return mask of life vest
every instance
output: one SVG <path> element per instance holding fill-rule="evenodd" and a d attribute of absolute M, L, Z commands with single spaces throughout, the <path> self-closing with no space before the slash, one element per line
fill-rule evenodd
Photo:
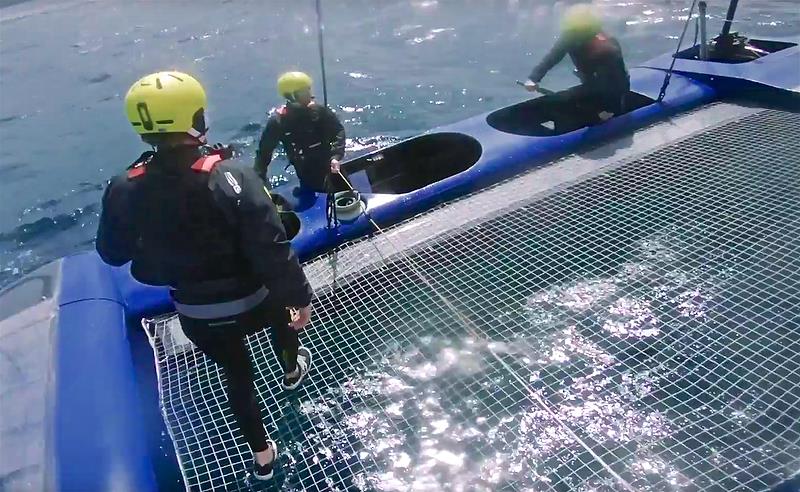
<path fill-rule="evenodd" d="M 212 172 L 223 160 L 221 156 L 212 154 L 198 158 L 187 156 L 179 158 L 196 160 L 185 162 L 158 162 L 171 157 L 146 152 L 129 167 L 127 175 L 128 186 L 123 191 L 127 196 L 122 198 L 128 205 L 136 238 L 131 269 L 132 275 L 141 282 L 153 285 L 168 285 L 180 291 L 190 292 L 193 302 L 217 301 L 217 286 L 222 280 L 228 290 L 237 290 L 236 285 L 241 284 L 241 294 L 248 294 L 256 284 L 239 247 L 239 233 L 233 218 L 228 217 L 217 201 L 219 197 L 212 189 Z M 211 289 L 204 289 L 202 285 L 213 285 Z"/>
<path fill-rule="evenodd" d="M 305 108 L 300 107 L 292 108 L 285 105 L 275 110 L 275 117 L 280 125 L 281 139 L 289 161 L 294 167 L 301 181 L 314 190 L 324 188 L 324 181 L 330 172 L 331 147 L 330 143 L 333 136 L 326 134 L 326 129 L 323 123 L 321 112 L 327 109 L 315 104 Z"/>
<path fill-rule="evenodd" d="M 586 41 L 579 44 L 570 53 L 572 60 L 582 79 L 590 79 L 600 74 L 605 74 L 619 72 L 619 75 L 627 74 L 625 68 L 621 50 L 618 44 L 614 39 L 602 32 L 599 32 Z"/>
<path fill-rule="evenodd" d="M 302 165 L 304 161 L 320 158 L 326 161 L 330 159 L 330 146 L 329 142 L 330 136 L 325 135 L 325 130 L 321 122 L 321 112 L 324 108 L 314 104 L 306 108 L 289 108 L 286 104 L 276 110 L 276 117 L 281 129 L 281 138 L 290 161 L 295 166 Z"/>
<path fill-rule="evenodd" d="M 591 38 L 584 46 L 584 50 L 586 58 L 592 60 L 599 60 L 611 57 L 621 56 L 620 50 L 616 44 L 604 33 L 600 32 Z"/>

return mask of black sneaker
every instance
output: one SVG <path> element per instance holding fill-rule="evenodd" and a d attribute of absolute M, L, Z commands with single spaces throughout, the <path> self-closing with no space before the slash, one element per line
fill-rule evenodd
<path fill-rule="evenodd" d="M 297 376 L 292 377 L 284 376 L 283 386 L 285 390 L 295 390 L 301 383 L 310 370 L 312 357 L 310 350 L 302 346 L 298 348 L 297 365 L 299 372 Z"/>
<path fill-rule="evenodd" d="M 268 465 L 259 465 L 254 458 L 253 469 L 253 476 L 255 480 L 264 481 L 272 479 L 274 472 L 274 466 L 277 461 L 278 456 L 277 453 L 277 444 L 272 440 L 267 440 L 268 447 L 273 451 L 273 459 Z"/>

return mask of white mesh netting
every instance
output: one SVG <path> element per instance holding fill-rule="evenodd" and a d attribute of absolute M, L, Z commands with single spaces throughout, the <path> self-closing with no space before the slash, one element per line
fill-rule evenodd
<path fill-rule="evenodd" d="M 713 127 L 550 193 L 526 197 L 523 188 L 512 207 L 439 234 L 429 214 L 342 249 L 305 267 L 318 287 L 313 324 L 302 341 L 315 352 L 314 373 L 294 395 L 280 391 L 278 368 L 264 333 L 250 338 L 268 433 L 281 444 L 283 471 L 276 484 L 284 490 L 609 490 L 768 490 L 800 470 L 800 145 L 797 138 L 800 115 L 768 110 Z M 246 468 L 252 458 L 227 409 L 219 370 L 184 338 L 175 319 L 169 316 L 145 322 L 156 352 L 164 416 L 174 442 L 187 486 L 193 490 L 247 490 Z M 420 237 L 407 241 L 401 254 L 395 239 L 417 228 Z M 458 202 L 478 209 L 491 192 Z"/>

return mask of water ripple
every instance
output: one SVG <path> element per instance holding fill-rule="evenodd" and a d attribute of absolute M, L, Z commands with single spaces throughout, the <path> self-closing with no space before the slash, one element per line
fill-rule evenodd
<path fill-rule="evenodd" d="M 31 222 L 21 224 L 10 231 L 0 232 L 0 242 L 8 242 L 13 243 L 20 247 L 34 243 L 44 242 L 61 232 L 65 231 L 74 227 L 80 223 L 84 217 L 96 214 L 99 210 L 99 204 L 94 203 L 78 208 L 69 213 L 58 214 L 54 216 L 43 217 Z M 58 203 L 54 203 L 47 207 L 47 201 L 42 208 L 53 208 Z"/>
<path fill-rule="evenodd" d="M 455 28 L 450 27 L 448 28 L 437 28 L 429 30 L 426 34 L 420 36 L 416 36 L 410 39 L 406 39 L 406 43 L 412 45 L 418 45 L 436 39 L 440 34 L 445 33 L 455 32 Z"/>
<path fill-rule="evenodd" d="M 624 347 L 616 342 L 656 341 L 670 335 L 668 327 L 675 318 L 704 319 L 726 276 L 703 267 L 687 268 L 680 253 L 685 247 L 669 230 L 639 242 L 637 255 L 610 277 L 578 280 L 533 293 L 520 309 L 527 319 L 512 338 L 496 339 L 426 335 L 390 350 L 375 364 L 350 377 L 322 397 L 304 402 L 302 411 L 316 427 L 306 446 L 296 443 L 294 461 L 314 449 L 317 466 L 341 466 L 356 458 L 360 464 L 352 478 L 353 490 L 496 490 L 508 488 L 538 490 L 556 486 L 585 491 L 615 487 L 614 481 L 584 448 L 583 441 L 597 449 L 617 449 L 627 477 L 644 490 L 658 490 L 666 484 L 676 491 L 694 486 L 691 481 L 661 455 L 660 449 L 683 428 L 660 409 L 641 404 L 675 381 L 676 369 L 665 363 L 628 365 Z M 497 356 L 512 365 L 515 376 L 497 364 Z"/>

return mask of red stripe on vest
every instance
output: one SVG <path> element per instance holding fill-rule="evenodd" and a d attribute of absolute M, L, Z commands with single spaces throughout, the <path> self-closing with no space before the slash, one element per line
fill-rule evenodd
<path fill-rule="evenodd" d="M 141 176 L 145 174 L 146 170 L 146 166 L 144 164 L 140 164 L 135 167 L 132 168 L 128 171 L 127 176 L 128 179 L 133 179 Z"/>
<path fill-rule="evenodd" d="M 190 168 L 195 171 L 207 173 L 211 172 L 216 165 L 223 160 L 219 155 L 212 155 L 208 156 L 202 157 L 195 162 Z"/>

